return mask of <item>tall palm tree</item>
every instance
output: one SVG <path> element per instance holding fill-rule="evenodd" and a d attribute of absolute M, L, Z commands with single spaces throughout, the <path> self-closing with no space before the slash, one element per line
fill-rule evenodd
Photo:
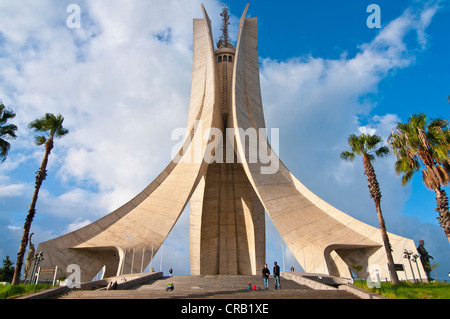
<path fill-rule="evenodd" d="M 5 161 L 7 156 L 10 149 L 10 143 L 4 139 L 16 139 L 16 134 L 17 126 L 13 124 L 7 124 L 7 121 L 15 117 L 17 115 L 13 111 L 6 108 L 4 104 L 0 100 L 0 158 L 1 162 Z"/>
<path fill-rule="evenodd" d="M 449 121 L 438 118 L 428 121 L 426 115 L 422 113 L 412 115 L 409 119 L 407 123 L 397 123 L 396 131 L 393 131 L 388 140 L 391 149 L 397 157 L 395 168 L 397 175 L 403 174 L 402 179 L 402 185 L 405 186 L 411 179 L 413 175 L 421 170 L 422 172 L 422 177 L 426 187 L 436 193 L 437 211 L 439 215 L 437 218 L 447 237 L 450 243 L 450 217 L 448 199 L 445 190 L 441 187 L 449 185 L 450 179 L 450 126 Z"/>
<path fill-rule="evenodd" d="M 348 143 L 351 149 L 351 152 L 347 151 L 342 152 L 340 156 L 343 160 L 353 161 L 356 154 L 363 157 L 364 173 L 367 177 L 368 185 L 371 198 L 374 200 L 378 218 L 381 234 L 387 258 L 391 279 L 392 285 L 398 285 L 399 283 L 398 277 L 394 267 L 394 263 L 392 255 L 392 251 L 385 225 L 385 223 L 381 209 L 381 192 L 372 163 L 375 159 L 375 157 L 384 157 L 389 154 L 389 150 L 387 146 L 382 146 L 378 148 L 378 144 L 382 141 L 381 137 L 374 135 L 368 135 L 364 133 L 358 136 L 353 134 L 348 138 Z"/>
<path fill-rule="evenodd" d="M 25 223 L 21 242 L 17 256 L 16 266 L 12 284 L 15 285 L 19 283 L 22 265 L 26 248 L 28 241 L 31 224 L 35 215 L 36 211 L 35 209 L 39 191 L 41 186 L 47 175 L 46 166 L 47 168 L 48 158 L 54 145 L 54 138 L 59 138 L 65 136 L 69 131 L 62 126 L 64 119 L 60 114 L 56 116 L 48 112 L 45 116 L 30 123 L 28 127 L 36 133 L 43 133 L 43 135 L 36 135 L 35 140 L 37 145 L 45 145 L 45 150 L 44 157 L 40 167 L 36 175 L 36 179 L 35 188 L 28 213 Z"/>

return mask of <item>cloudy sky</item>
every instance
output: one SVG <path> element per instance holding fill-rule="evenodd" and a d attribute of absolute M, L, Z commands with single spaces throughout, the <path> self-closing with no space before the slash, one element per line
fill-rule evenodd
<path fill-rule="evenodd" d="M 190 93 L 192 62 L 192 18 L 202 18 L 200 3 L 204 3 L 210 17 L 216 40 L 220 34 L 220 14 L 222 3 L 215 0 L 113 1 L 2 0 L 0 6 L 0 99 L 18 115 L 13 121 L 19 128 L 7 160 L 0 164 L 0 259 L 10 256 L 15 262 L 24 222 L 34 187 L 34 176 L 42 159 L 44 148 L 35 146 L 27 123 L 49 112 L 63 114 L 69 134 L 56 142 L 49 161 L 49 174 L 42 187 L 32 228 L 34 244 L 60 236 L 94 221 L 114 210 L 137 194 L 157 176 L 170 160 L 171 149 L 178 141 L 171 141 L 171 131 L 186 125 Z M 406 121 L 412 113 L 425 112 L 431 117 L 450 118 L 450 105 L 446 102 L 450 92 L 449 42 L 450 19 L 450 1 L 385 0 L 307 1 L 257 1 L 250 3 L 248 16 L 258 16 L 261 83 L 267 127 L 280 128 L 280 158 L 301 182 L 333 206 L 373 226 L 378 226 L 374 204 L 370 198 L 361 162 L 348 163 L 340 160 L 339 154 L 347 149 L 346 140 L 350 134 L 364 132 L 375 133 L 386 139 L 398 121 Z M 450 268 L 450 245 L 436 219 L 434 192 L 426 189 L 418 175 L 404 188 L 393 170 L 394 157 L 377 160 L 374 164 L 383 195 L 382 206 L 388 231 L 418 241 L 423 239 L 429 252 L 439 264 L 437 270 L 439 279 L 446 279 Z M 176 274 L 189 274 L 189 216 L 186 210 L 164 244 L 163 270 L 173 267 Z M 284 260 L 287 268 L 294 262 L 289 251 L 282 252 L 282 240 L 267 217 L 267 262 Z M 247 1 L 230 0 L 231 21 L 230 32 L 233 42 L 237 36 L 238 22 Z M 380 5 L 381 28 L 369 28 L 367 6 L 372 3 Z M 80 28 L 72 18 L 72 3 L 80 9 Z M 160 251 L 154 261 L 160 267 Z"/>

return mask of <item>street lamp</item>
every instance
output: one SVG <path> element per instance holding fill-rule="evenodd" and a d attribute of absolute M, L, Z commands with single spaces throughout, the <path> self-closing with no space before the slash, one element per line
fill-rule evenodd
<path fill-rule="evenodd" d="M 412 272 L 414 283 L 416 283 L 416 281 L 414 273 L 411 262 L 411 255 L 414 253 L 411 251 L 409 251 L 405 249 L 404 252 L 404 258 L 408 259 L 410 266 L 410 268 Z"/>
<path fill-rule="evenodd" d="M 412 257 L 412 261 L 416 263 L 416 265 L 418 272 L 421 283 L 422 281 L 422 280 L 419 267 L 417 262 L 417 258 L 420 256 L 418 254 L 414 254 Z"/>
<path fill-rule="evenodd" d="M 43 252 L 42 251 L 40 252 L 35 254 L 35 255 L 33 258 L 34 262 L 33 263 L 31 275 L 30 280 L 30 284 L 37 284 L 37 273 L 39 266 L 40 261 L 44 260 L 43 256 Z"/>

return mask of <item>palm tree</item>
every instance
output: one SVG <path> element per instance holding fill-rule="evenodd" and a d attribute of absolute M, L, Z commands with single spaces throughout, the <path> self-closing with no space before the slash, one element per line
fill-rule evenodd
<path fill-rule="evenodd" d="M 28 242 L 30 227 L 36 212 L 35 209 L 39 191 L 43 181 L 45 180 L 47 173 L 46 169 L 50 153 L 54 145 L 54 138 L 59 138 L 65 136 L 69 131 L 62 126 L 64 119 L 60 114 L 56 116 L 48 112 L 45 116 L 30 123 L 28 127 L 36 133 L 45 133 L 42 135 L 36 135 L 35 137 L 36 145 L 45 145 L 45 151 L 44 158 L 41 164 L 40 168 L 36 174 L 36 179 L 35 188 L 29 210 L 26 219 L 21 242 L 18 254 L 14 276 L 12 283 L 14 285 L 19 283 L 22 265 L 26 248 Z"/>
<path fill-rule="evenodd" d="M 439 215 L 437 218 L 447 237 L 450 243 L 450 215 L 449 211 L 448 198 L 445 191 L 442 187 L 448 185 L 450 181 L 450 126 L 448 121 L 438 118 L 427 121 L 426 114 L 416 114 L 411 116 L 406 124 L 398 123 L 395 131 L 393 131 L 388 140 L 390 147 L 397 157 L 395 168 L 397 175 L 403 174 L 402 179 L 402 185 L 405 186 L 411 179 L 413 175 L 421 170 L 422 172 L 422 177 L 426 187 L 436 193 L 437 211 Z"/>
<path fill-rule="evenodd" d="M 17 115 L 13 111 L 6 108 L 4 104 L 0 100 L 0 158 L 1 162 L 5 161 L 7 156 L 10 149 L 10 143 L 4 139 L 16 139 L 16 134 L 17 126 L 13 124 L 7 124 L 8 120 L 13 118 Z"/>
<path fill-rule="evenodd" d="M 374 169 L 371 162 L 375 160 L 375 157 L 384 157 L 389 154 L 389 150 L 387 146 L 383 146 L 377 149 L 378 145 L 382 140 L 378 135 L 368 135 L 364 134 L 357 136 L 353 134 L 348 138 L 348 143 L 351 149 L 351 152 L 347 151 L 342 152 L 340 156 L 343 160 L 353 161 L 356 154 L 363 157 L 364 173 L 367 177 L 368 185 L 371 198 L 374 200 L 380 227 L 380 230 L 387 258 L 392 284 L 397 286 L 399 283 L 398 277 L 394 267 L 394 263 L 392 255 L 392 251 L 385 225 L 385 223 L 381 209 L 381 193 Z"/>

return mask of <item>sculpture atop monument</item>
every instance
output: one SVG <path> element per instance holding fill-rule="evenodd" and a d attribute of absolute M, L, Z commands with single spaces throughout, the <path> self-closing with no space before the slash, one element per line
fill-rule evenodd
<path fill-rule="evenodd" d="M 40 244 L 38 249 L 46 255 L 43 263 L 65 269 L 70 264 L 80 265 L 82 282 L 90 280 L 105 266 L 104 277 L 141 272 L 144 265 L 148 265 L 170 232 L 188 203 L 190 203 L 190 258 L 192 275 L 257 275 L 265 261 L 265 218 L 266 212 L 289 248 L 306 272 L 327 274 L 350 278 L 350 265 L 362 265 L 361 274 L 367 276 L 374 267 L 378 267 L 380 278 L 389 278 L 380 231 L 334 208 L 307 189 L 283 164 L 268 142 L 261 95 L 258 54 L 258 17 L 247 17 L 248 4 L 240 20 L 236 48 L 231 43 L 228 33 L 229 16 L 228 7 L 224 7 L 222 13 L 222 34 L 215 51 L 210 20 L 202 4 L 203 18 L 193 20 L 193 64 L 190 102 L 185 140 L 174 158 L 157 178 L 138 195 L 116 210 L 91 224 L 73 232 Z M 401 260 L 404 249 L 416 251 L 413 240 L 389 234 L 394 260 Z M 231 154 L 220 153 L 222 148 L 233 149 Z M 267 155 L 270 161 L 261 160 L 258 154 Z M 198 153 L 200 160 L 192 160 L 192 154 Z M 211 141 L 215 141 L 215 148 L 210 148 Z M 405 273 L 400 279 L 411 276 Z"/>

